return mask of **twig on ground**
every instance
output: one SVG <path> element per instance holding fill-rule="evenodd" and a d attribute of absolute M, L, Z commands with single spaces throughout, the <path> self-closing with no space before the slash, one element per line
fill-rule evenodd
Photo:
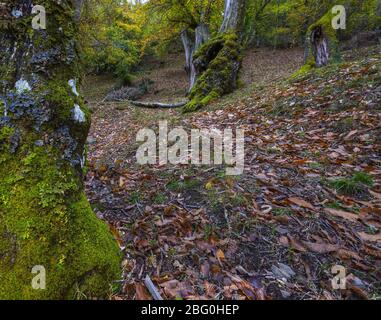
<path fill-rule="evenodd" d="M 147 288 L 154 299 L 155 300 L 163 300 L 163 299 L 160 294 L 156 287 L 153 283 L 150 277 L 147 275 L 144 282 Z"/>

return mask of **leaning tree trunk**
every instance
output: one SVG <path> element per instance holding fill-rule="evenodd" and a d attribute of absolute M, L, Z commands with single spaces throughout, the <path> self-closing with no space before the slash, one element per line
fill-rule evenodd
<path fill-rule="evenodd" d="M 237 87 L 238 74 L 241 67 L 241 35 L 244 19 L 246 0 L 225 0 L 225 6 L 224 19 L 221 26 L 219 34 L 200 47 L 193 55 L 192 63 L 194 68 L 194 76 L 195 82 L 189 95 L 190 101 L 184 108 L 185 112 L 195 111 L 207 105 L 210 101 L 230 92 L 234 91 Z"/>
<path fill-rule="evenodd" d="M 85 197 L 82 180 L 82 173 L 84 162 L 84 146 L 90 123 L 90 114 L 84 105 L 84 100 L 78 93 L 76 86 L 80 77 L 76 44 L 77 24 L 81 0 L 41 0 L 37 3 L 46 9 L 47 29 L 36 30 L 32 28 L 32 7 L 35 3 L 30 0 L 13 0 L 0 5 L 1 24 L 0 29 L 0 239 L 0 299 L 60 299 L 80 297 L 107 297 L 111 283 L 119 277 L 120 255 L 118 247 L 105 224 L 98 220 Z M 43 290 L 42 267 L 46 272 L 46 288 Z M 37 283 L 32 284 L 33 277 L 39 277 Z M 34 274 L 36 266 L 41 274 Z"/>

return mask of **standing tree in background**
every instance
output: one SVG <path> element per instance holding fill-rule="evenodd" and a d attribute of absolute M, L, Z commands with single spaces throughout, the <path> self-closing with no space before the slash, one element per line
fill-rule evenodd
<path fill-rule="evenodd" d="M 90 114 L 77 90 L 80 75 L 76 42 L 78 20 L 82 1 L 76 0 L 41 0 L 37 3 L 45 8 L 47 21 L 46 29 L 37 30 L 32 28 L 32 20 L 36 15 L 32 10 L 33 0 L 13 0 L 1 5 L 0 48 L 0 234 L 0 299 L 69 299 L 77 297 L 98 298 L 107 297 L 112 282 L 120 277 L 120 252 L 106 225 L 95 216 L 84 194 L 83 185 L 84 147 L 90 124 Z M 30 285 L 36 275 L 31 272 L 34 266 L 43 266 L 46 271 L 46 290 L 37 290 Z"/>
<path fill-rule="evenodd" d="M 223 4 L 222 0 L 194 0 L 190 1 L 176 0 L 152 0 L 148 2 L 146 7 L 148 11 L 159 18 L 154 25 L 154 37 L 161 45 L 170 39 L 177 38 L 180 34 L 185 54 L 185 69 L 189 78 L 189 91 L 191 90 L 196 81 L 196 71 L 193 62 L 194 53 L 206 42 L 210 39 L 210 34 L 217 31 L 220 23 Z M 156 27 L 159 23 L 160 27 Z"/>
<path fill-rule="evenodd" d="M 195 70 L 196 81 L 189 95 L 190 101 L 184 108 L 185 112 L 195 111 L 208 104 L 210 101 L 233 91 L 237 88 L 238 76 L 241 66 L 242 61 L 241 52 L 241 37 L 243 30 L 246 4 L 246 0 L 225 0 L 224 18 L 218 35 L 212 38 L 198 49 L 193 56 L 193 63 Z"/>

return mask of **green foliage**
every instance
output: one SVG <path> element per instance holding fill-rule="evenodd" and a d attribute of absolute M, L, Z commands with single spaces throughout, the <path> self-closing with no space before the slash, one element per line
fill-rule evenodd
<path fill-rule="evenodd" d="M 338 34 L 339 40 L 348 39 L 358 32 L 364 31 L 374 30 L 381 27 L 381 16 L 377 12 L 378 0 L 343 0 L 339 1 L 331 0 L 314 1 L 294 0 L 249 0 L 246 22 L 245 35 L 245 39 L 248 44 L 256 44 L 278 47 L 286 47 L 304 45 L 306 32 L 310 26 L 320 19 L 336 5 L 343 5 L 346 7 L 347 19 L 347 26 L 346 30 L 341 30 Z"/>
<path fill-rule="evenodd" d="M 224 0 L 194 0 L 190 1 L 176 0 L 150 0 L 144 7 L 147 16 L 149 16 L 143 28 L 144 32 L 145 49 L 151 48 L 156 53 L 161 54 L 166 51 L 174 45 L 178 45 L 180 39 L 179 35 L 182 30 L 187 29 L 193 32 L 196 27 L 202 23 L 207 24 L 213 34 L 217 32 L 221 24 Z"/>
<path fill-rule="evenodd" d="M 355 195 L 360 193 L 364 190 L 364 186 L 366 186 L 371 187 L 374 183 L 374 181 L 372 177 L 365 173 L 361 172 L 357 172 L 351 177 L 347 178 L 343 178 L 332 180 L 329 182 L 331 186 L 339 192 L 348 195 Z"/>
<path fill-rule="evenodd" d="M 115 74 L 123 83 L 127 83 L 131 81 L 131 76 L 141 59 L 143 44 L 142 40 L 143 34 L 140 26 L 143 15 L 140 10 L 140 7 L 118 1 L 106 0 L 102 1 L 90 1 L 86 3 L 81 24 L 81 41 L 84 60 L 88 72 L 107 72 Z"/>

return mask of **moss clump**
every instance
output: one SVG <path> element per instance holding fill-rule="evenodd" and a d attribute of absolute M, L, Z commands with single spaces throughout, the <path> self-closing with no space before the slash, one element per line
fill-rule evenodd
<path fill-rule="evenodd" d="M 238 73 L 241 67 L 242 60 L 241 53 L 241 47 L 236 33 L 225 33 L 217 36 L 199 48 L 194 57 L 194 63 L 199 77 L 189 95 L 190 101 L 184 108 L 184 112 L 190 112 L 195 111 L 207 105 L 212 101 L 225 94 L 230 93 L 237 88 Z"/>
<path fill-rule="evenodd" d="M 373 178 L 369 175 L 363 172 L 356 172 L 350 177 L 345 178 L 341 178 L 329 181 L 330 186 L 334 188 L 339 192 L 346 195 L 353 196 L 358 195 L 366 191 L 366 187 L 372 187 L 374 183 Z"/>
<path fill-rule="evenodd" d="M 106 298 L 112 282 L 120 277 L 120 252 L 106 225 L 98 219 L 92 211 L 82 189 L 82 184 L 74 168 L 67 162 L 60 160 L 59 153 L 53 148 L 30 146 L 24 144 L 16 154 L 2 151 L 2 164 L 0 168 L 0 277 L 1 288 L 0 299 L 72 299 L 77 297 L 79 292 L 85 298 Z M 43 265 L 46 269 L 46 290 L 36 290 L 32 288 L 31 281 L 36 275 L 30 272 L 35 265 Z M 0 142 L 3 146 L 13 132 L 7 127 L 1 129 Z"/>
<path fill-rule="evenodd" d="M 316 64 L 314 60 L 310 58 L 302 67 L 293 74 L 292 74 L 290 78 L 291 80 L 295 80 L 303 77 L 316 67 Z"/>

